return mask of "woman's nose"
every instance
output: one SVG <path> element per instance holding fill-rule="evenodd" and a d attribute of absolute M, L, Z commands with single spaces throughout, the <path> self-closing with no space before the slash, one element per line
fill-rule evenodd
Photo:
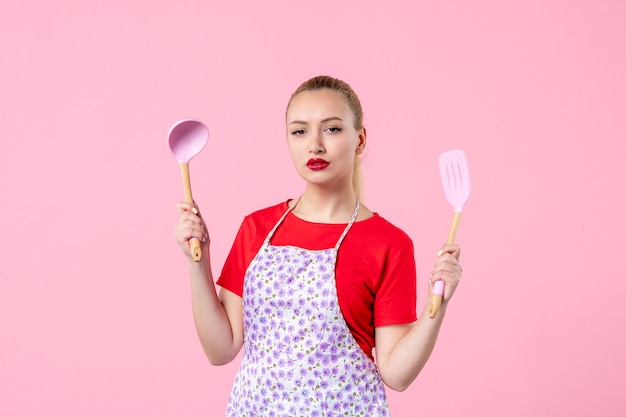
<path fill-rule="evenodd" d="M 309 152 L 315 154 L 319 154 L 324 152 L 325 150 L 322 139 L 321 134 L 317 134 L 312 138 L 309 147 Z"/>

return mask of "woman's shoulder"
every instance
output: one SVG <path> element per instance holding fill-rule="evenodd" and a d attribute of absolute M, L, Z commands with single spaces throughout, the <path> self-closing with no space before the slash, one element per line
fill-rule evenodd
<path fill-rule="evenodd" d="M 368 219 L 355 223 L 356 227 L 355 230 L 364 236 L 368 236 L 376 239 L 379 241 L 386 241 L 394 245 L 403 245 L 401 244 L 412 246 L 412 240 L 406 232 L 383 217 L 377 212 L 373 212 L 373 216 Z"/>
<path fill-rule="evenodd" d="M 401 237 L 405 237 L 408 238 L 408 235 L 400 228 L 396 226 L 381 216 L 379 212 L 370 209 L 364 205 L 361 205 L 361 209 L 359 215 L 360 219 L 362 214 L 364 218 L 360 222 L 357 218 L 357 223 L 360 223 L 369 228 L 387 233 Z"/>
<path fill-rule="evenodd" d="M 288 200 L 277 204 L 254 211 L 244 216 L 243 220 L 240 225 L 239 231 L 239 235 L 245 239 L 253 239 L 258 236 L 265 236 L 269 230 L 273 227 L 276 222 L 287 209 Z"/>
<path fill-rule="evenodd" d="M 287 210 L 288 206 L 290 200 L 286 200 L 276 204 L 268 207 L 262 208 L 252 212 L 246 216 L 246 219 L 256 220 L 260 219 L 275 218 L 276 215 L 280 216 Z"/>

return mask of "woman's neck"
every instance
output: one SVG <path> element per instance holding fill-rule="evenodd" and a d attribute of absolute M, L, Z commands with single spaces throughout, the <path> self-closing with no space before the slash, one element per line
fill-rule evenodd
<path fill-rule="evenodd" d="M 353 214 L 357 199 L 356 193 L 351 187 L 340 190 L 332 190 L 308 184 L 305 190 L 293 211 L 296 216 L 307 221 L 319 223 L 347 223 Z"/>

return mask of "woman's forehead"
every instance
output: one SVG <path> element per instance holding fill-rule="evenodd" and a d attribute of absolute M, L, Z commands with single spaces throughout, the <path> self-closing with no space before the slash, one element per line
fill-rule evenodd
<path fill-rule="evenodd" d="M 351 112 L 347 103 L 342 94 L 336 91 L 328 89 L 323 89 L 319 90 L 304 91 L 293 97 L 287 112 L 288 123 L 294 120 L 323 119 L 331 117 L 338 117 L 345 121 L 347 117 L 351 117 Z"/>

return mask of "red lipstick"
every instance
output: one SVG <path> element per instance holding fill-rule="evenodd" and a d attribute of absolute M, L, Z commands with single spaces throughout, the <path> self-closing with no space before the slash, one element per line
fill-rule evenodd
<path fill-rule="evenodd" d="M 313 159 L 309 159 L 307 163 L 307 167 L 312 170 L 322 170 L 326 168 L 327 168 L 330 163 L 327 161 L 323 159 L 317 158 Z"/>

